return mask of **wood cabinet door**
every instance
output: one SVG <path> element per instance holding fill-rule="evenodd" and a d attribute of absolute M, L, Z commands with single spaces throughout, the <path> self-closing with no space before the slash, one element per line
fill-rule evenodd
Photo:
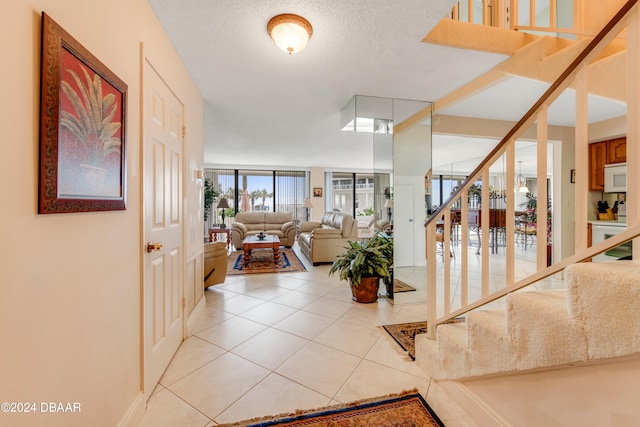
<path fill-rule="evenodd" d="M 607 159 L 607 141 L 589 144 L 589 169 L 590 173 L 589 178 L 589 191 L 604 191 L 604 169 Z"/>
<path fill-rule="evenodd" d="M 623 137 L 608 141 L 607 148 L 607 164 L 616 163 L 621 163 L 626 162 L 626 137 Z"/>

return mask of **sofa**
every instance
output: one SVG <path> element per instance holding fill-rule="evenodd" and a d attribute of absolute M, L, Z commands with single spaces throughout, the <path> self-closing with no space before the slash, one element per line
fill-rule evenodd
<path fill-rule="evenodd" d="M 231 225 L 232 241 L 235 248 L 240 251 L 243 247 L 243 241 L 246 237 L 259 234 L 261 232 L 278 237 L 282 246 L 291 247 L 295 243 L 296 235 L 296 227 L 291 213 L 279 212 L 244 212 L 237 214 L 234 221 Z"/>
<path fill-rule="evenodd" d="M 225 282 L 228 262 L 227 247 L 226 242 L 212 242 L 204 245 L 204 288 Z"/>
<path fill-rule="evenodd" d="M 351 215 L 339 212 L 327 212 L 323 214 L 320 222 L 301 222 L 299 229 L 298 243 L 301 250 L 314 266 L 323 263 L 330 263 L 334 261 L 336 256 L 345 252 L 348 242 L 358 240 L 358 228 L 357 223 Z"/>
<path fill-rule="evenodd" d="M 368 238 L 372 237 L 379 232 L 383 232 L 386 228 L 390 226 L 390 221 L 383 219 L 377 219 L 374 215 L 373 219 L 365 224 L 363 221 L 358 221 L 358 237 L 362 239 L 363 238 Z"/>

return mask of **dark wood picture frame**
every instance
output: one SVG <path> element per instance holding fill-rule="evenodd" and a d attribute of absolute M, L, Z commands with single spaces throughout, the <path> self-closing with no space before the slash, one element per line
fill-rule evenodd
<path fill-rule="evenodd" d="M 313 196 L 316 197 L 322 197 L 323 195 L 323 191 L 322 187 L 314 187 L 313 190 Z"/>
<path fill-rule="evenodd" d="M 42 18 L 39 188 L 38 209 L 39 214 L 120 210 L 126 209 L 126 171 L 125 128 L 127 93 L 127 85 L 43 11 Z"/>

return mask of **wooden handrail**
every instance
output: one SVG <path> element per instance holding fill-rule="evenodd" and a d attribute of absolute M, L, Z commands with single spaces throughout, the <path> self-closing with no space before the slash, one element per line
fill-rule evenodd
<path fill-rule="evenodd" d="M 593 39 L 547 90 L 485 158 L 450 196 L 427 220 L 425 225 L 429 224 L 442 215 L 444 210 L 448 208 L 451 201 L 456 199 L 463 190 L 470 187 L 484 169 L 489 167 L 504 151 L 508 142 L 514 142 L 525 129 L 525 125 L 530 125 L 535 119 L 538 112 L 542 106 L 556 99 L 564 89 L 570 85 L 569 78 L 575 74 L 582 63 L 593 58 L 600 52 L 595 50 L 604 43 L 609 43 L 615 36 L 610 35 L 616 27 L 620 25 L 623 19 L 636 4 L 638 0 L 629 0 Z"/>

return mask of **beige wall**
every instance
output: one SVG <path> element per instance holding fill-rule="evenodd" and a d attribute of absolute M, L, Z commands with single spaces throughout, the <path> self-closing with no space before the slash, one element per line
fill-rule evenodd
<path fill-rule="evenodd" d="M 72 0 L 58 1 L 36 0 L 4 1 L 0 20 L 2 67 L 0 115 L 1 142 L 4 154 L 0 158 L 0 177 L 3 189 L 0 210 L 0 323 L 2 342 L 0 349 L 0 402 L 80 402 L 81 414 L 0 414 L 0 425 L 25 426 L 113 426 L 123 420 L 140 397 L 141 387 L 141 178 L 140 174 L 141 130 L 140 116 L 141 42 L 185 106 L 188 133 L 185 151 L 185 179 L 188 215 L 186 229 L 187 257 L 195 257 L 202 249 L 202 224 L 199 211 L 199 183 L 188 170 L 202 168 L 202 99 L 145 0 Z M 115 212 L 37 215 L 40 19 L 43 9 L 47 13 L 128 84 L 127 133 L 127 210 Z"/>

